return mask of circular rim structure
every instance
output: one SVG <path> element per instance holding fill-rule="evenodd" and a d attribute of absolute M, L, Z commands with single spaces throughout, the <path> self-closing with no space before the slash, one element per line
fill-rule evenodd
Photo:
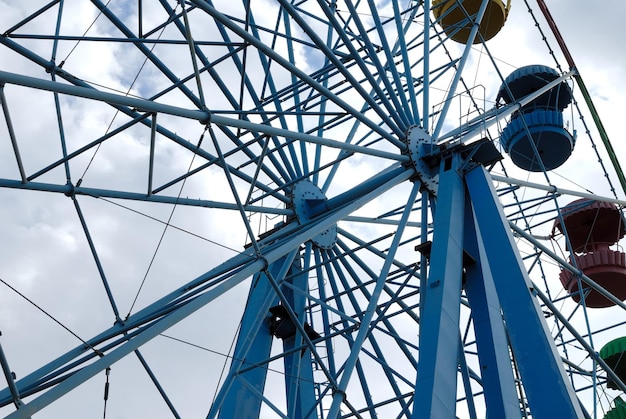
<path fill-rule="evenodd" d="M 518 415 L 533 417 L 570 411 L 572 417 L 597 416 L 612 406 L 608 380 L 616 381 L 595 350 L 620 331 L 625 303 L 609 294 L 607 309 L 588 308 L 559 284 L 561 268 L 600 293 L 607 293 L 568 261 L 567 236 L 552 229 L 566 203 L 579 196 L 625 205 L 622 195 L 588 191 L 611 191 L 614 172 L 591 138 L 578 138 L 572 156 L 558 170 L 571 173 L 570 183 L 543 171 L 527 174 L 502 155 L 501 124 L 520 114 L 519 103 L 497 104 L 501 76 L 529 63 L 496 59 L 497 37 L 507 37 L 506 26 L 488 46 L 471 31 L 465 45 L 452 41 L 437 23 L 429 3 L 410 1 L 242 1 L 74 2 L 55 0 L 24 2 L 7 9 L 0 19 L 0 95 L 3 112 L 0 127 L 0 237 L 0 358 L 7 385 L 0 388 L 0 415 L 10 417 L 66 417 L 68 411 L 85 418 L 103 410 L 105 417 L 324 417 L 473 417 Z M 587 177 L 579 167 L 595 151 L 600 162 Z M 570 74 L 558 74 L 549 84 L 571 83 Z M 531 92 L 519 101 L 530 103 L 543 93 Z M 569 124 L 587 120 L 563 115 Z"/>

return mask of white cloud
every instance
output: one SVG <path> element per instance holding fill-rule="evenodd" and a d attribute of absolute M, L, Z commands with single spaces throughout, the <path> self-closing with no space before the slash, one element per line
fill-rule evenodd
<path fill-rule="evenodd" d="M 81 196 L 77 197 L 122 318 L 127 315 L 145 276 L 133 313 L 237 253 L 249 242 L 238 211 L 177 206 L 161 242 L 161 237 L 173 206 Z M 82 338 L 88 338 L 113 325 L 114 317 L 72 201 L 63 194 L 0 189 L 0 278 L 18 289 Z M 238 324 L 248 287 L 246 281 L 167 333 L 215 352 L 210 352 L 159 336 L 142 350 L 182 417 L 205 417 Z M 626 152 L 621 140 L 621 104 L 626 97 L 621 81 L 626 74 L 621 33 L 614 31 L 625 6 L 614 1 L 599 7 L 591 2 L 552 1 L 550 7 L 592 95 L 619 156 Z M 135 80 L 146 58 L 131 43 L 91 42 L 60 41 L 56 61 L 66 60 L 63 69 L 108 91 L 125 92 L 148 99 L 172 83 L 152 62 L 147 62 Z M 4 285 L 0 284 L 0 341 L 18 378 L 81 342 Z M 74 184 L 82 177 L 82 186 L 140 193 L 147 192 L 150 128 L 139 124 L 74 158 L 69 167 Z M 27 176 L 62 158 L 53 94 L 7 84 L 4 88 Z M 531 64 L 555 65 L 521 2 L 515 2 L 504 30 L 487 44 L 504 78 L 516 67 Z M 112 366 L 109 417 L 165 417 L 168 410 L 133 355 Z M 61 95 L 60 106 L 69 153 L 129 121 L 129 117 L 95 101 Z M 549 177 L 555 183 L 570 189 L 586 188 L 603 195 L 611 194 L 600 177 L 581 122 L 569 107 L 565 116 L 580 138 L 571 159 Z M 158 187 L 207 162 L 180 147 L 163 132 L 157 134 L 154 155 L 154 187 Z M 167 196 L 235 203 L 223 171 L 214 166 L 189 177 L 181 191 L 181 181 L 162 192 Z M 42 417 L 67 417 L 70 407 L 77 417 L 101 415 L 104 373 L 100 373 L 80 389 L 57 402 Z M 470 85 L 482 85 L 476 90 L 480 107 L 489 109 L 501 83 L 485 51 L 476 46 L 468 62 L 464 79 Z M 387 167 L 391 162 L 358 154 L 342 163 L 327 197 L 343 192 Z M 82 35 L 99 13 L 89 2 L 65 1 L 61 35 Z M 177 78 L 184 78 L 193 72 L 188 44 L 157 44 L 152 51 Z M 212 21 L 196 9 L 189 14 L 192 35 L 210 61 L 218 59 L 225 49 L 200 42 L 215 39 L 217 29 Z M 49 79 L 45 70 L 5 47 L 0 47 L 0 70 Z M 197 122 L 160 114 L 156 121 L 175 135 L 196 145 L 205 128 Z M 355 216 L 375 216 L 405 204 L 410 189 L 404 185 L 364 206 Z M 20 179 L 4 118 L 0 126 L 0 179 Z M 256 166 L 214 125 L 221 147 L 232 167 L 253 178 Z M 256 51 L 248 45 L 247 74 L 259 97 L 267 98 L 272 94 Z M 1 1 L 0 32 L 36 9 L 32 2 Z M 342 221 L 340 225 L 364 241 L 395 232 L 396 227 Z M 255 23 L 268 28 L 284 24 L 275 2 L 254 2 Z M 231 59 L 214 66 L 229 94 L 238 101 L 241 78 Z M 210 110 L 232 108 L 215 80 L 203 73 L 202 86 Z M 295 45 L 296 68 L 312 73 L 323 63 L 320 52 Z M 56 6 L 14 33 L 54 33 Z M 112 1 L 110 7 L 132 31 L 138 30 L 136 3 Z M 284 215 L 250 214 L 252 230 L 256 236 L 284 220 Z M 143 27 L 146 32 L 167 18 L 162 8 L 144 3 Z M 94 37 L 119 37 L 121 33 L 101 15 L 87 33 Z M 53 41 L 12 39 L 49 61 Z M 466 102 L 453 102 L 444 132 L 469 116 Z M 194 109 L 191 99 L 177 89 L 158 98 L 158 102 Z M 349 138 L 352 123 L 324 129 L 323 137 L 339 141 Z M 292 82 L 288 73 L 273 61 L 272 72 L 278 91 Z M 35 181 L 65 184 L 65 171 L 62 164 Z M 563 296 L 556 266 L 547 267 L 551 293 Z M 407 264 L 417 261 L 412 241 L 399 249 L 398 259 Z M 244 8 L 234 2 L 218 2 L 219 10 L 243 17 Z M 374 140 L 370 127 L 359 125 L 351 142 Z M 604 323 L 609 316 L 623 314 L 614 308 L 590 313 L 594 322 Z M 379 272 L 382 260 L 366 251 L 363 257 L 375 275 Z M 358 94 L 351 91 L 340 96 L 357 110 L 364 106 Z M 544 178 L 509 167 L 509 175 L 543 183 Z M 417 335 L 413 321 L 397 320 L 402 335 Z M 171 25 L 160 35 L 162 40 L 183 40 L 181 34 Z M 273 208 L 284 206 L 277 199 L 267 197 L 252 204 Z M 340 151 L 324 146 L 321 164 L 331 162 Z M 207 131 L 201 144 L 204 152 L 218 154 Z M 245 199 L 250 186 L 247 181 L 235 180 L 240 199 Z M 445 92 L 433 89 L 430 106 L 437 110 Z M 272 125 L 296 129 L 297 118 L 290 116 Z M 303 117 L 304 129 L 312 129 L 319 123 L 318 115 Z M 286 58 L 288 44 L 280 37 L 273 49 Z M 325 40 L 324 21 L 306 18 Z M 280 104 L 286 110 L 294 103 L 289 91 L 284 91 Z M 431 63 L 433 67 L 449 60 L 439 48 Z M 586 110 L 584 116 L 598 146 L 601 141 Z M 397 148 L 381 140 L 372 148 L 396 152 Z M 383 18 L 391 14 L 391 3 L 379 1 Z M 194 78 L 184 84 L 194 96 L 199 94 Z M 276 186 L 266 173 L 260 172 L 259 182 Z M 308 111 L 319 110 L 316 97 L 307 102 Z M 386 251 L 392 239 L 387 237 L 375 246 Z M 363 73 L 354 65 L 348 70 L 359 80 Z M 291 21 L 293 34 L 301 38 L 304 32 Z M 327 102 L 328 112 L 342 112 L 338 105 Z M 241 46 L 237 37 L 227 30 L 235 49 Z M 461 54 L 459 45 L 449 46 L 452 57 Z M 363 281 L 370 280 L 367 271 L 355 268 Z M 329 81 L 335 91 L 341 90 L 338 77 Z M 238 139 L 252 143 L 252 135 L 243 132 Z M 562 301 L 563 312 L 572 311 L 572 302 Z M 404 237 L 417 237 L 418 229 L 411 227 Z M 551 222 L 535 230 L 548 235 Z M 252 96 L 246 91 L 243 101 L 252 108 Z M 268 386 L 281 386 L 278 372 Z M 262 146 L 253 143 L 249 148 L 259 155 Z M 258 198 L 264 193 L 255 187 L 251 198 Z M 412 69 L 417 78 L 421 72 L 421 62 Z M 261 31 L 261 38 L 272 43 L 269 33 Z M 265 157 L 268 170 L 275 170 L 274 163 Z M 555 216 L 538 214 L 533 222 Z M 340 18 L 347 19 L 346 7 L 340 8 Z M 0 410 L 4 415 L 12 411 L 10 405 Z M 362 14 L 363 21 L 371 25 L 371 17 Z M 535 10 L 544 31 L 549 29 Z M 260 124 L 261 118 L 252 114 L 250 119 Z M 311 157 L 316 146 L 306 145 Z M 414 23 L 415 30 L 421 31 L 421 22 Z M 302 152 L 297 142 L 293 154 Z M 410 219 L 419 223 L 419 212 Z M 420 56 L 420 46 L 411 53 Z M 291 161 L 290 149 L 283 150 Z M 371 110 L 366 117 L 377 118 Z M 406 301 L 416 303 L 415 295 Z"/>

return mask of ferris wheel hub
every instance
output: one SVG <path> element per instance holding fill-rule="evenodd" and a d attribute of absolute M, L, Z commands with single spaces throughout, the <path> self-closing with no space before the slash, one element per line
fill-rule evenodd
<path fill-rule="evenodd" d="M 437 167 L 433 168 L 431 165 L 424 157 L 431 156 L 437 150 L 437 146 L 433 142 L 432 137 L 421 127 L 416 125 L 409 128 L 407 132 L 407 140 L 410 158 L 419 179 L 427 190 L 434 195 L 436 195 L 439 182 L 439 177 Z"/>
<path fill-rule="evenodd" d="M 327 200 L 326 196 L 320 188 L 312 182 L 308 180 L 304 180 L 296 183 L 292 189 L 291 198 L 293 207 L 298 223 L 302 225 L 319 215 L 318 206 Z M 337 237 L 337 227 L 334 225 L 313 238 L 311 241 L 317 246 L 324 249 L 330 249 L 336 243 Z"/>

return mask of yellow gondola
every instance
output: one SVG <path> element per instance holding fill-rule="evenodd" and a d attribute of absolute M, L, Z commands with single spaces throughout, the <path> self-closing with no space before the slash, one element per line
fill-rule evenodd
<path fill-rule="evenodd" d="M 479 10 L 482 0 L 433 0 L 432 9 L 434 15 L 440 25 L 451 39 L 460 43 L 465 43 L 468 41 L 470 32 L 472 27 L 472 22 Z M 479 34 L 485 41 L 494 37 L 503 27 L 507 18 L 510 8 L 510 0 L 507 0 L 506 6 L 502 0 L 489 0 L 486 10 L 479 29 Z M 478 35 L 473 43 L 481 42 Z"/>

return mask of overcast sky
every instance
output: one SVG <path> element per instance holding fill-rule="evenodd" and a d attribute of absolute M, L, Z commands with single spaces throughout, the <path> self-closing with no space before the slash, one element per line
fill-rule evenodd
<path fill-rule="evenodd" d="M 209 217 L 205 209 L 172 207 L 142 204 L 129 205 L 136 213 L 109 201 L 84 198 L 79 201 L 122 316 L 135 311 L 241 251 L 247 240 L 237 211 L 211 211 Z M 112 325 L 114 317 L 71 201 L 64 196 L 4 189 L 0 189 L 0 278 L 32 300 L 84 340 Z M 215 304 L 166 333 L 212 351 L 207 351 L 160 336 L 142 350 L 184 417 L 205 417 L 239 321 L 241 302 L 245 300 L 246 283 Z M 626 5 L 621 1 L 546 0 L 583 77 L 619 157 L 626 155 L 622 105 L 626 99 L 626 58 L 621 27 Z M 4 284 L 0 284 L 0 342 L 18 379 L 81 342 Z M 57 124 L 52 94 L 6 85 L 8 108 L 18 137 L 27 175 L 60 158 Z M 149 130 L 138 126 L 103 147 L 89 167 L 90 152 L 79 158 L 73 168 L 75 182 L 85 169 L 85 186 L 137 191 L 145 189 Z M 57 62 L 67 58 L 69 68 L 79 68 L 84 79 L 126 92 L 131 81 L 144 60 L 127 44 L 112 48 L 78 45 L 75 51 L 69 41 L 59 49 Z M 523 0 L 513 0 L 508 21 L 501 33 L 487 44 L 504 76 L 520 66 L 535 64 L 555 65 L 528 14 Z M 108 418 L 168 417 L 167 410 L 134 356 L 112 365 Z M 571 128 L 578 132 L 579 142 L 570 160 L 550 176 L 554 183 L 567 189 L 585 189 L 607 196 L 611 194 L 599 171 L 579 117 L 570 113 L 571 107 L 564 112 Z M 123 121 L 112 108 L 83 99 L 63 97 L 64 128 L 71 148 L 93 140 Z M 101 373 L 36 418 L 102 417 L 105 374 Z M 200 164 L 192 155 L 159 136 L 157 142 L 155 186 Z M 181 196 L 234 202 L 221 171 L 207 170 L 189 180 Z M 68 35 L 84 34 L 97 13 L 89 2 L 65 1 L 64 24 Z M 45 72 L 0 45 L 0 70 L 49 79 Z M 0 124 L 0 179 L 19 179 L 18 172 L 4 118 Z M 23 9 L 36 10 L 35 1 L 0 0 L 0 31 L 4 32 L 25 14 Z M 159 122 L 190 142 L 198 141 L 204 132 L 202 124 L 159 115 Z M 356 178 L 364 179 L 383 168 L 357 161 L 343 167 L 344 172 L 334 186 L 339 190 Z M 150 66 L 133 87 L 132 94 L 146 96 L 165 80 Z M 481 70 L 489 58 L 476 46 L 467 68 L 478 68 L 476 79 L 496 76 L 492 70 Z M 54 12 L 30 24 L 25 32 L 54 34 Z M 180 60 L 167 62 L 174 71 L 190 71 L 188 46 L 179 45 Z M 256 214 L 252 224 L 259 232 L 268 229 L 281 218 Z M 135 8 L 137 2 L 111 0 L 110 7 L 122 17 Z M 492 79 L 485 83 L 485 108 L 490 107 L 500 84 Z M 49 58 L 51 42 L 23 41 L 35 52 Z M 61 166 L 38 179 L 42 182 L 62 183 L 65 175 Z M 147 23 L 164 19 L 161 11 L 144 0 Z M 109 26 L 95 25 L 87 32 L 93 36 L 118 36 Z M 189 100 L 179 93 L 168 96 L 168 103 L 193 109 Z M 379 233 L 377 227 L 352 226 L 355 232 L 370 238 Z M 533 0 L 528 0 L 545 32 L 550 32 Z M 210 96 L 214 86 L 204 85 L 210 103 L 223 104 L 223 98 Z M 588 113 L 584 115 L 598 146 L 601 142 Z M 513 173 L 541 183 L 543 178 L 512 169 Z M 195 25 L 194 38 L 202 39 L 208 29 Z M 568 70 L 556 43 L 551 41 L 563 70 Z M 407 196 L 398 193 L 387 199 L 402 205 Z M 374 203 L 364 209 L 374 215 L 384 203 Z M 269 386 L 276 384 L 281 374 L 269 375 Z M 161 239 L 165 222 L 171 216 L 172 225 Z M 12 407 L 0 409 L 1 416 L 11 413 Z M 177 185 L 168 193 L 175 196 L 180 189 Z M 222 7 L 230 7 L 229 2 L 215 1 Z M 618 197 L 624 200 L 624 192 L 618 189 Z M 145 287 L 137 293 L 145 275 Z M 212 141 L 207 133 L 203 141 Z M 472 82 L 471 72 L 465 79 Z"/>

